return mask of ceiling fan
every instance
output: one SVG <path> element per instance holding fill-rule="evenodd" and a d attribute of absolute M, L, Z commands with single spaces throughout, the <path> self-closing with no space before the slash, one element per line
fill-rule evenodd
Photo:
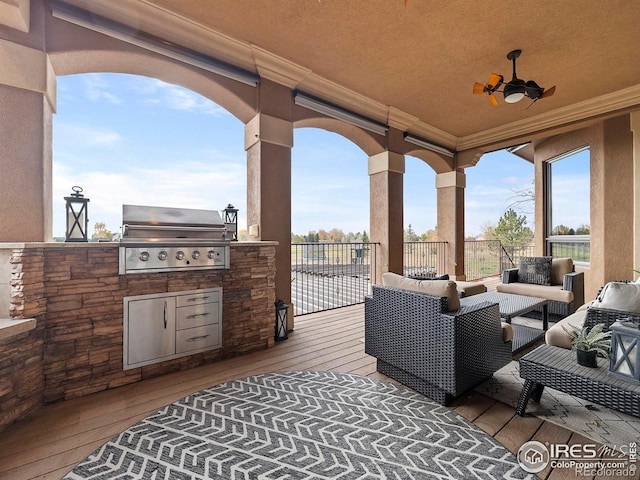
<path fill-rule="evenodd" d="M 515 103 L 523 99 L 525 96 L 532 99 L 532 102 L 528 108 L 539 99 L 551 96 L 555 93 L 555 86 L 548 89 L 541 88 L 534 80 L 525 81 L 517 77 L 516 72 L 516 59 L 521 55 L 521 49 L 511 51 L 507 54 L 507 58 L 513 62 L 513 79 L 505 84 L 503 76 L 494 73 L 490 74 L 487 84 L 475 83 L 473 89 L 474 94 L 488 93 L 492 105 L 497 106 L 498 102 L 494 94 L 498 92 L 503 94 L 505 102 L 510 103 Z"/>

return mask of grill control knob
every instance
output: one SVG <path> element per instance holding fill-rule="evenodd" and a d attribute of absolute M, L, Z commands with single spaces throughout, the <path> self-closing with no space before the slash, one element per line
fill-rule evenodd
<path fill-rule="evenodd" d="M 176 259 L 179 260 L 185 259 L 184 258 L 185 255 L 184 252 L 180 250 L 176 252 Z"/>
<path fill-rule="evenodd" d="M 162 261 L 166 260 L 168 255 L 166 251 L 160 251 L 158 254 L 158 259 Z"/>
<path fill-rule="evenodd" d="M 139 259 L 142 261 L 147 261 L 149 258 L 149 253 L 145 251 L 144 251 L 139 254 Z"/>
<path fill-rule="evenodd" d="M 192 258 L 195 260 L 199 259 L 200 255 L 200 252 L 196 250 L 192 252 Z"/>
<path fill-rule="evenodd" d="M 220 253 L 213 250 L 210 250 L 208 253 L 208 257 L 209 259 L 213 259 L 220 256 Z"/>

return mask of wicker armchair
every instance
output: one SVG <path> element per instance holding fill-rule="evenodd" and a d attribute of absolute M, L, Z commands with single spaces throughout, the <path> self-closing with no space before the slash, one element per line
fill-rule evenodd
<path fill-rule="evenodd" d="M 574 271 L 563 273 L 558 281 L 549 286 L 520 283 L 518 276 L 519 268 L 505 269 L 501 275 L 501 284 L 497 285 L 496 290 L 500 292 L 517 294 L 545 298 L 549 300 L 548 309 L 550 320 L 554 321 L 558 321 L 575 312 L 577 308 L 584 304 L 584 273 Z M 565 259 L 554 259 L 553 262 L 560 260 L 567 260 Z M 574 270 L 572 261 L 570 267 Z M 557 297 L 563 297 L 562 301 Z"/>
<path fill-rule="evenodd" d="M 365 352 L 377 358 L 377 370 L 445 406 L 456 397 L 487 379 L 497 370 L 512 361 L 511 341 L 504 341 L 498 305 L 485 302 L 451 312 L 447 312 L 447 298 L 377 285 L 373 285 L 373 295 L 365 297 Z"/>

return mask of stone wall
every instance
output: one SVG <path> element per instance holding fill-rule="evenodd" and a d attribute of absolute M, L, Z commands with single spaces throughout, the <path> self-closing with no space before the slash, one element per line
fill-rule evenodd
<path fill-rule="evenodd" d="M 15 279 L 12 285 L 12 316 L 22 318 L 36 317 L 38 321 L 37 329 L 14 339 L 8 345 L 0 344 L 0 379 L 11 378 L 12 389 L 7 381 L 0 382 L 0 429 L 15 418 L 23 417 L 23 412 L 14 409 L 12 414 L 5 414 L 6 406 L 24 404 L 19 410 L 31 411 L 23 399 L 28 395 L 34 405 L 77 397 L 174 371 L 183 370 L 220 359 L 270 347 L 274 341 L 275 261 L 275 245 L 231 244 L 231 269 L 141 274 L 118 275 L 118 246 L 81 245 L 55 247 L 14 249 L 11 261 Z M 223 345 L 221 349 L 197 354 L 123 372 L 123 297 L 157 293 L 184 291 L 212 287 L 223 287 Z M 27 377 L 30 383 L 37 392 L 27 392 L 22 384 Z"/>
<path fill-rule="evenodd" d="M 38 324 L 34 330 L 0 341 L 0 430 L 18 418 L 24 417 L 39 408 L 43 403 L 44 394 L 43 357 L 43 348 L 45 336 L 45 309 L 46 303 L 42 278 L 44 263 L 44 254 L 42 249 L 32 249 L 27 256 L 21 251 L 13 251 L 9 261 L 11 266 L 11 279 L 10 312 L 13 317 L 27 318 L 22 314 L 28 311 L 28 318 L 35 318 Z"/>

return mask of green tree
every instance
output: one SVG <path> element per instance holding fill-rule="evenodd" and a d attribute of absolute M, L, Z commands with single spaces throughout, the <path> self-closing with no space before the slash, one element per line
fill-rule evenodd
<path fill-rule="evenodd" d="M 362 235 L 362 239 L 363 243 L 369 243 L 370 241 L 367 233 L 366 230 L 364 230 Z"/>
<path fill-rule="evenodd" d="M 430 229 L 420 235 L 420 241 L 428 241 L 432 242 L 434 241 L 438 241 L 437 225 L 434 229 Z"/>
<path fill-rule="evenodd" d="M 419 241 L 419 237 L 418 236 L 412 228 L 411 224 L 409 224 L 407 229 L 405 230 L 404 235 L 404 241 L 407 242 L 414 242 Z"/>
<path fill-rule="evenodd" d="M 526 226 L 526 216 L 520 216 L 514 209 L 509 208 L 499 220 L 497 225 L 493 231 L 494 239 L 498 240 L 504 245 L 515 247 L 520 247 L 529 244 L 533 241 L 534 235 L 530 228 Z"/>
<path fill-rule="evenodd" d="M 552 235 L 568 235 L 570 230 L 568 226 L 562 224 L 555 226 L 552 230 Z"/>
<path fill-rule="evenodd" d="M 589 235 L 590 233 L 590 226 L 585 224 L 582 224 L 576 229 L 575 234 L 578 235 Z"/>

